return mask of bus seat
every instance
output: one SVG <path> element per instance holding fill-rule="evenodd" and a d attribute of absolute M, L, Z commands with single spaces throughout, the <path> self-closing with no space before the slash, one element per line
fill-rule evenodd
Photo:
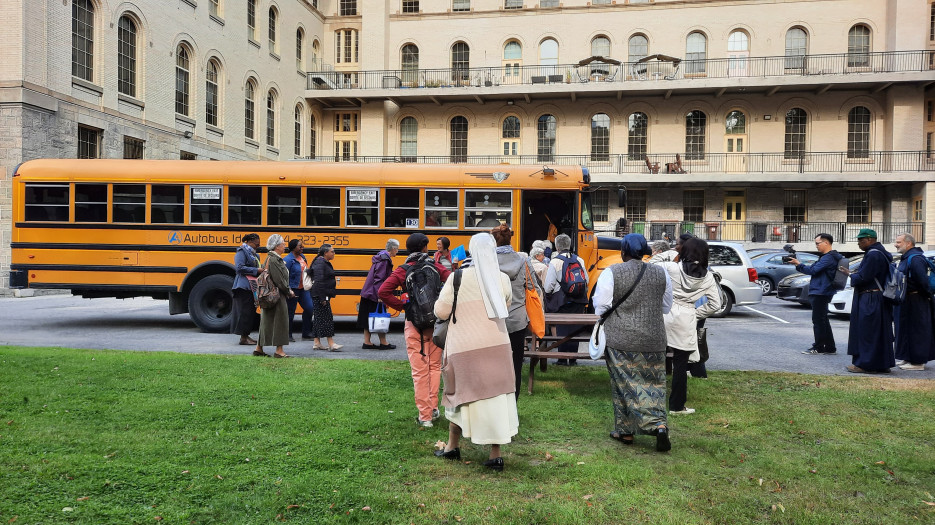
<path fill-rule="evenodd" d="M 229 209 L 228 214 L 228 224 L 242 224 L 240 214 L 240 212 L 235 210 Z"/>
<path fill-rule="evenodd" d="M 151 223 L 164 223 L 168 222 L 166 219 L 164 210 L 157 208 L 151 208 Z"/>
<path fill-rule="evenodd" d="M 350 216 L 352 225 L 369 225 L 369 222 L 367 216 L 363 214 L 351 214 Z"/>
<path fill-rule="evenodd" d="M 126 210 L 119 207 L 114 207 L 113 212 L 113 222 L 122 222 L 120 223 L 134 222 L 131 213 Z"/>

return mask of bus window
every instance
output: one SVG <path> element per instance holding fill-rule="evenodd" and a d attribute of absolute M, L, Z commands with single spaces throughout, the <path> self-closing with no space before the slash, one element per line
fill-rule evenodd
<path fill-rule="evenodd" d="M 262 211 L 262 188 L 258 186 L 230 186 L 228 189 L 228 224 L 249 225 L 261 225 Z"/>
<path fill-rule="evenodd" d="M 306 222 L 306 226 L 339 226 L 340 198 L 340 188 L 307 188 L 307 199 Z"/>
<path fill-rule="evenodd" d="M 113 216 L 112 221 L 122 223 L 145 223 L 145 204 L 146 200 L 145 189 L 145 185 L 137 184 L 114 184 L 113 189 Z"/>
<path fill-rule="evenodd" d="M 107 222 L 107 184 L 85 184 L 75 183 L 75 222 L 97 222 L 102 223 Z"/>
<path fill-rule="evenodd" d="M 504 224 L 511 225 L 511 214 L 512 192 L 506 191 L 465 190 L 465 228 L 492 228 Z"/>
<path fill-rule="evenodd" d="M 153 185 L 151 199 L 151 223 L 184 223 L 184 186 L 180 185 Z"/>
<path fill-rule="evenodd" d="M 25 221 L 56 221 L 67 222 L 69 218 L 69 186 L 65 184 L 26 184 L 25 189 Z"/>
<path fill-rule="evenodd" d="M 419 228 L 419 189 L 387 189 L 385 199 L 385 219 L 384 226 L 392 228 Z"/>
<path fill-rule="evenodd" d="M 589 230 L 593 230 L 593 217 L 590 194 L 582 192 L 581 197 L 581 223 L 583 228 Z"/>
<path fill-rule="evenodd" d="M 347 226 L 379 226 L 378 221 L 379 191 L 377 188 L 347 188 Z"/>
<path fill-rule="evenodd" d="M 190 216 L 190 223 L 195 224 L 220 224 L 222 213 L 222 195 L 220 186 L 191 186 L 191 193 Z"/>
<path fill-rule="evenodd" d="M 268 187 L 267 210 L 267 221 L 268 225 L 293 225 L 297 226 L 301 224 L 300 218 L 301 210 L 301 188 L 297 187 Z"/>
<path fill-rule="evenodd" d="M 426 190 L 425 210 L 425 227 L 457 228 L 458 224 L 458 190 Z"/>

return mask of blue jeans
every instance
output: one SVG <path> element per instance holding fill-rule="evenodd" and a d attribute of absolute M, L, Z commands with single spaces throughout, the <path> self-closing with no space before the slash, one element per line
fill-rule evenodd
<path fill-rule="evenodd" d="M 313 301 L 310 295 L 310 292 L 301 288 L 296 289 L 292 289 L 296 297 L 287 299 L 288 313 L 289 317 L 290 337 L 293 332 L 293 320 L 298 303 L 303 307 L 302 319 L 302 337 L 311 337 L 312 325 L 312 317 Z"/>

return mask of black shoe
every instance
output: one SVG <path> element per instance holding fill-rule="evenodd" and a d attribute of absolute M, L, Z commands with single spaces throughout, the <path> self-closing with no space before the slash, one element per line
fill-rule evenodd
<path fill-rule="evenodd" d="M 486 467 L 499 472 L 502 472 L 504 468 L 504 462 L 502 457 L 496 457 L 498 458 L 491 459 L 484 462 L 483 465 Z"/>
<path fill-rule="evenodd" d="M 302 335 L 301 338 L 302 341 L 309 341 L 314 340 L 314 337 L 310 335 Z"/>
<path fill-rule="evenodd" d="M 437 457 L 444 458 L 450 460 L 461 460 L 460 448 L 455 448 L 449 451 L 439 450 L 434 451 L 434 455 Z M 502 471 L 502 465 L 501 468 Z"/>
<path fill-rule="evenodd" d="M 666 452 L 671 450 L 671 443 L 668 436 L 667 428 L 663 427 L 657 428 L 656 437 L 656 450 L 660 452 Z"/>
<path fill-rule="evenodd" d="M 568 360 L 566 359 L 557 359 L 555 363 L 556 366 L 568 366 Z"/>
<path fill-rule="evenodd" d="M 292 343 L 296 342 L 296 341 L 293 336 L 290 335 L 289 338 L 289 342 Z"/>

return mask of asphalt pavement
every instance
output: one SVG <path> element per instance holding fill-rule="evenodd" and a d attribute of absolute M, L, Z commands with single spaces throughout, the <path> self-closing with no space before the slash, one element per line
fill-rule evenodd
<path fill-rule="evenodd" d="M 168 302 L 149 299 L 86 299 L 65 295 L 0 299 L 0 345 L 8 345 L 149 351 L 167 351 L 207 354 L 248 354 L 253 347 L 237 345 L 238 337 L 234 335 L 201 333 L 186 315 L 168 315 Z M 710 356 L 708 367 L 713 370 L 753 370 L 795 372 L 828 375 L 849 374 L 844 368 L 851 362 L 847 352 L 848 317 L 832 317 L 831 322 L 839 353 L 829 356 L 801 355 L 813 342 L 810 309 L 769 296 L 760 304 L 749 307 L 737 306 L 728 318 L 707 320 Z M 336 342 L 345 345 L 341 352 L 314 351 L 310 341 L 299 341 L 286 347 L 286 352 L 297 357 L 348 359 L 407 360 L 402 333 L 402 318 L 394 319 L 387 340 L 398 347 L 393 350 L 361 350 L 362 334 L 354 328 L 354 318 L 340 317 L 336 321 Z M 919 372 L 903 371 L 895 367 L 888 377 L 935 379 L 935 362 L 927 370 Z"/>

